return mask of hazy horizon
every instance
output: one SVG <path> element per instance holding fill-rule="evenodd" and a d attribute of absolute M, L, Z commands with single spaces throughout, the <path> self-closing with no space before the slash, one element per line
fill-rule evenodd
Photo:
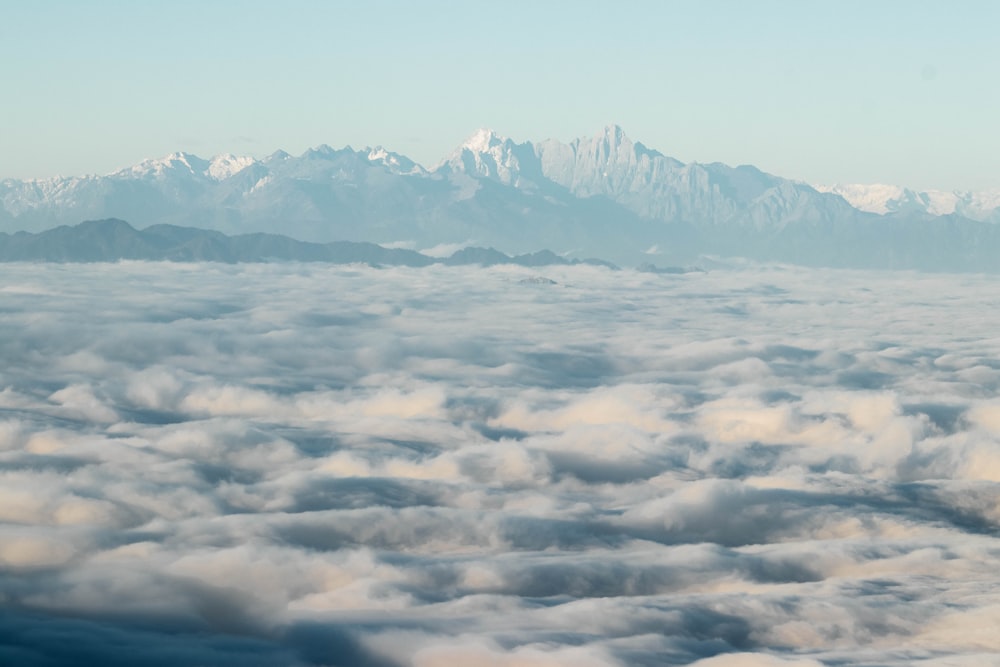
<path fill-rule="evenodd" d="M 300 3 L 279 7 L 262 2 L 141 4 L 107 1 L 82 4 L 60 1 L 24 3 L 7 7 L 0 33 L 0 58 L 19 65 L 8 73 L 2 119 L 13 130 L 0 136 L 0 178 L 42 178 L 102 173 L 181 150 L 205 156 L 224 153 L 265 155 L 279 149 L 297 154 L 314 145 L 382 145 L 429 166 L 442 158 L 478 127 L 490 127 L 519 141 L 586 137 L 609 123 L 621 124 L 633 138 L 685 162 L 751 164 L 782 177 L 813 183 L 887 183 L 920 189 L 977 190 L 1000 186 L 1000 140 L 991 129 L 1000 107 L 1000 92 L 982 83 L 997 78 L 1000 49 L 991 31 L 1000 10 L 994 3 L 840 3 L 827 7 L 777 2 L 631 3 L 613 8 L 592 1 L 565 12 L 560 6 L 521 2 L 457 7 L 447 2 Z"/>

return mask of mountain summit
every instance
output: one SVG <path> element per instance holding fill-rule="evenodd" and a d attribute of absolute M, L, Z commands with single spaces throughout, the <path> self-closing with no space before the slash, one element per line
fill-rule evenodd
<path fill-rule="evenodd" d="M 488 178 L 513 187 L 531 187 L 540 175 L 533 149 L 530 143 L 518 144 L 490 129 L 483 128 L 478 130 L 469 137 L 437 168 L 438 173 L 463 174 L 476 178 Z"/>

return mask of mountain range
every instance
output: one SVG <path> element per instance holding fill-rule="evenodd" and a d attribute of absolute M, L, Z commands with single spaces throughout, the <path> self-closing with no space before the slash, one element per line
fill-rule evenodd
<path fill-rule="evenodd" d="M 880 214 L 911 212 L 933 215 L 957 214 L 969 219 L 988 222 L 1000 222 L 1000 189 L 977 191 L 958 191 L 931 190 L 919 191 L 900 186 L 881 184 L 839 184 L 831 186 L 821 185 L 815 186 L 817 190 L 840 195 L 857 209 Z"/>
<path fill-rule="evenodd" d="M 1000 236 L 992 223 L 1000 220 L 1000 193 L 920 193 L 888 186 L 813 186 L 765 173 L 755 167 L 681 162 L 631 139 L 614 124 L 591 136 L 564 143 L 553 140 L 517 143 L 490 130 L 478 130 L 436 166 L 429 169 L 383 147 L 334 149 L 323 144 L 296 157 L 280 151 L 261 159 L 224 155 L 206 159 L 179 152 L 102 176 L 0 181 L 0 230 L 36 232 L 89 219 L 121 218 L 139 227 L 169 225 L 201 228 L 236 236 L 257 233 L 282 234 L 315 244 L 342 241 L 377 243 L 392 248 L 492 246 L 507 254 L 525 254 L 547 247 L 565 258 L 595 256 L 622 264 L 655 262 L 684 263 L 705 254 L 828 266 L 992 270 L 1000 265 Z"/>

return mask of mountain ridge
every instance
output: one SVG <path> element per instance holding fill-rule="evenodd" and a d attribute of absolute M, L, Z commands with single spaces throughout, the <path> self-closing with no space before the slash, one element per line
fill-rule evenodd
<path fill-rule="evenodd" d="M 869 255 L 872 248 L 828 247 L 831 243 L 874 243 L 878 253 L 870 261 L 876 266 L 894 263 L 893 243 L 913 246 L 913 239 L 937 237 L 943 225 L 961 228 L 960 237 L 981 243 L 993 233 L 974 226 L 986 223 L 967 219 L 957 207 L 948 220 L 913 205 L 885 209 L 883 214 L 854 207 L 839 193 L 769 174 L 751 165 L 681 162 L 628 137 L 620 126 L 609 125 L 594 135 L 564 143 L 554 140 L 516 142 L 490 129 L 477 130 L 431 170 L 382 146 L 338 149 L 322 144 L 295 156 L 279 151 L 260 159 L 225 154 L 208 159 L 181 152 L 102 175 L 28 181 L 0 180 L 0 229 L 38 231 L 90 219 L 121 218 L 143 227 L 161 224 L 198 227 L 232 235 L 279 232 L 312 243 L 345 241 L 395 245 L 487 245 L 516 256 L 545 247 L 571 257 L 600 256 L 621 265 L 648 262 L 650 248 L 657 248 L 663 260 L 682 263 L 703 254 L 728 254 L 801 263 L 850 263 L 852 252 Z M 931 248 L 913 255 L 934 257 L 935 268 L 962 266 L 962 258 L 978 248 L 961 246 L 945 258 Z M 888 228 L 899 238 L 884 237 Z"/>
<path fill-rule="evenodd" d="M 87 220 L 73 226 L 65 225 L 37 233 L 19 232 L 12 234 L 0 232 L 0 262 L 30 261 L 78 263 L 130 260 L 173 261 L 211 261 L 229 263 L 282 261 L 321 262 L 336 264 L 359 263 L 375 265 L 422 267 L 435 264 L 488 266 L 508 264 L 530 267 L 585 264 L 617 269 L 614 264 L 599 259 L 569 260 L 546 250 L 515 256 L 508 255 L 493 248 L 465 247 L 446 257 L 433 257 L 414 250 L 383 247 L 373 243 L 340 241 L 321 244 L 300 241 L 284 235 L 259 233 L 230 236 L 217 231 L 170 225 L 158 225 L 137 229 L 123 219 Z"/>
<path fill-rule="evenodd" d="M 977 191 L 967 190 L 915 190 L 901 185 L 877 184 L 852 184 L 814 185 L 817 190 L 839 195 L 857 209 L 883 215 L 902 212 L 915 212 L 937 215 L 958 214 L 969 219 L 987 222 L 1000 222 L 1000 188 Z"/>

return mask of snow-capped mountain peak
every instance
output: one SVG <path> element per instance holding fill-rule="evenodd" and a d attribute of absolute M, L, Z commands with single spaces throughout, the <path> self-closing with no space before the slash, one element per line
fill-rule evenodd
<path fill-rule="evenodd" d="M 186 152 L 175 152 L 161 158 L 143 160 L 139 164 L 115 171 L 110 176 L 120 178 L 147 178 L 162 179 L 174 175 L 186 177 L 205 178 L 218 181 L 228 178 L 256 162 L 253 157 L 228 154 L 217 155 L 208 160 Z"/>
<path fill-rule="evenodd" d="M 879 184 L 838 184 L 834 185 L 815 185 L 815 189 L 821 192 L 839 195 L 853 207 L 857 209 L 882 215 L 903 212 L 916 212 L 938 215 L 958 214 L 974 220 L 995 220 L 1000 206 L 1000 190 L 970 191 L 957 191 L 931 190 L 919 191 L 897 185 Z"/>
<path fill-rule="evenodd" d="M 381 146 L 376 146 L 375 148 L 371 148 L 368 153 L 368 160 L 374 162 L 384 162 L 391 159 L 391 153 Z"/>
<path fill-rule="evenodd" d="M 248 167 L 257 163 L 257 160 L 249 156 L 237 156 L 227 153 L 226 154 L 218 155 L 211 159 L 207 171 L 210 177 L 217 181 L 223 180 L 236 174 Z"/>
<path fill-rule="evenodd" d="M 168 173 L 181 174 L 201 175 L 207 170 L 209 162 L 192 154 L 184 152 L 175 152 L 161 158 L 147 159 L 133 166 L 115 171 L 110 175 L 125 178 L 143 178 L 147 177 L 162 178 Z"/>
<path fill-rule="evenodd" d="M 459 151 L 465 149 L 477 153 L 482 153 L 491 152 L 492 149 L 503 146 L 509 139 L 498 134 L 494 130 L 487 128 L 480 128 L 467 138 L 459 147 Z"/>
<path fill-rule="evenodd" d="M 531 143 L 516 144 L 511 140 L 498 134 L 490 129 L 483 128 L 478 130 L 469 137 L 442 163 L 437 167 L 436 171 L 464 174 L 476 178 L 486 178 L 517 187 L 530 187 L 540 172 Z"/>
<path fill-rule="evenodd" d="M 381 146 L 366 149 L 369 163 L 382 165 L 394 173 L 403 174 L 422 174 L 426 172 L 421 166 L 405 156 L 388 150 Z"/>
<path fill-rule="evenodd" d="M 919 194 L 907 188 L 898 185 L 880 184 L 852 184 L 814 185 L 815 189 L 821 192 L 836 194 L 842 197 L 855 208 L 866 211 L 881 214 L 889 213 L 912 206 L 916 208 L 926 208 L 927 201 L 920 201 Z M 954 202 L 949 206 L 944 202 L 940 202 L 945 204 L 943 212 L 951 213 L 954 209 Z"/>

